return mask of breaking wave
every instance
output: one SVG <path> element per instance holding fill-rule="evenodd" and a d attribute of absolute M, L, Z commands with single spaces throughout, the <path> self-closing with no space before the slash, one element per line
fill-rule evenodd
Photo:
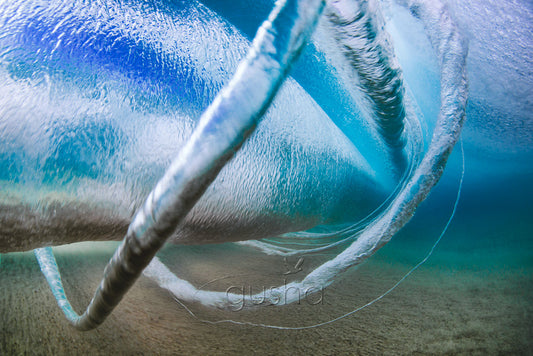
<path fill-rule="evenodd" d="M 6 252 L 86 240 L 125 239 L 106 268 L 105 276 L 85 314 L 80 318 L 72 309 L 63 291 L 57 266 L 50 248 L 36 249 L 36 256 L 66 317 L 83 331 L 98 326 L 108 315 L 147 265 L 145 274 L 173 292 L 178 298 L 227 309 L 235 303 L 228 293 L 202 291 L 174 275 L 158 260 L 149 261 L 167 240 L 181 244 L 239 241 L 273 254 L 291 255 L 303 251 L 314 252 L 342 245 L 346 249 L 301 279 L 286 286 L 293 291 L 328 285 L 343 271 L 364 261 L 404 226 L 441 176 L 448 157 L 461 133 L 467 99 L 466 62 L 467 46 L 444 5 L 437 2 L 405 1 L 403 5 L 422 22 L 440 63 L 440 109 L 431 138 L 424 136 L 419 111 L 406 84 L 385 29 L 379 3 L 372 1 L 279 1 L 251 44 L 234 26 L 201 4 L 192 1 L 117 2 L 96 3 L 52 1 L 3 3 L 0 21 L 0 75 L 2 79 L 0 115 L 0 251 Z M 337 82 L 361 111 L 348 113 L 350 122 L 365 122 L 357 134 L 331 118 L 296 80 L 286 76 L 323 13 L 314 42 L 325 61 L 320 64 L 331 80 Z M 301 292 L 289 294 L 273 289 L 264 301 L 268 304 L 284 295 L 283 304 L 295 301 Z M 367 142 L 370 134 L 376 154 L 368 156 L 357 141 Z M 335 38 L 334 45 L 324 45 L 327 36 Z"/>

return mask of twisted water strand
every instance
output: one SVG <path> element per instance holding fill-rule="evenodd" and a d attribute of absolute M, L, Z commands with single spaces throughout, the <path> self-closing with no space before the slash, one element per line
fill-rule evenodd
<path fill-rule="evenodd" d="M 217 96 L 201 117 L 198 125 L 165 174 L 152 191 L 141 209 L 135 216 L 124 239 L 105 269 L 103 279 L 84 314 L 79 317 L 66 302 L 57 266 L 50 250 L 37 250 L 36 255 L 47 278 L 60 307 L 73 326 L 80 330 L 90 330 L 102 323 L 134 283 L 141 273 L 217 175 L 224 165 L 235 153 L 254 129 L 273 99 L 277 91 L 313 30 L 325 4 L 325 0 L 279 0 L 268 19 L 259 29 L 246 58 L 241 62 L 232 80 Z"/>
<path fill-rule="evenodd" d="M 79 317 L 72 307 L 65 293 L 61 280 L 61 278 L 56 260 L 51 247 L 46 247 L 42 248 L 34 249 L 34 254 L 39 264 L 41 271 L 45 277 L 59 306 L 66 316 L 68 320 L 75 320 Z"/>
<path fill-rule="evenodd" d="M 302 293 L 311 289 L 323 288 L 331 284 L 338 275 L 348 269 L 363 262 L 385 244 L 410 220 L 419 204 L 423 201 L 442 176 L 447 160 L 460 135 L 465 119 L 465 111 L 468 91 L 466 72 L 467 45 L 449 15 L 445 6 L 433 1 L 430 8 L 421 2 L 417 2 L 417 13 L 424 24 L 439 59 L 441 76 L 440 98 L 441 104 L 439 115 L 429 147 L 420 164 L 412 174 L 385 211 L 365 228 L 356 241 L 333 259 L 316 268 L 302 280 L 290 283 L 284 286 L 270 289 L 263 294 L 242 296 L 238 294 L 199 290 L 176 276 L 157 260 L 145 270 L 145 274 L 177 297 L 185 300 L 199 302 L 205 305 L 231 309 L 235 307 L 236 302 L 255 305 L 254 301 L 259 299 L 274 305 L 285 305 L 299 300 Z"/>

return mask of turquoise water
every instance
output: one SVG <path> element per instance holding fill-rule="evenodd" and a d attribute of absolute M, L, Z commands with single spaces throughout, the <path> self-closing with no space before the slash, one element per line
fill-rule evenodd
<path fill-rule="evenodd" d="M 225 323 L 219 329 L 198 320 L 227 320 L 296 328 L 323 324 L 325 344 L 313 343 L 312 351 L 350 353 L 357 342 L 362 353 L 531 353 L 532 223 L 533 194 L 532 45 L 533 10 L 528 2 L 450 2 L 394 1 L 352 3 L 368 26 L 350 27 L 334 16 L 348 16 L 341 5 L 327 5 L 316 29 L 258 127 L 189 213 L 158 257 L 170 272 L 152 266 L 142 279 L 133 296 L 103 330 L 85 339 L 66 326 L 30 253 L 33 248 L 77 242 L 122 239 L 133 216 L 187 142 L 206 109 L 231 78 L 259 28 L 274 6 L 270 1 L 80 2 L 45 1 L 34 3 L 8 1 L 0 5 L 0 155 L 0 239 L 2 291 L 2 349 L 7 353 L 23 353 L 38 346 L 32 338 L 54 340 L 47 352 L 66 353 L 72 350 L 50 330 L 56 328 L 91 352 L 133 352 L 119 339 L 104 336 L 123 319 L 140 323 L 134 331 L 155 337 L 142 322 L 148 296 L 157 299 L 150 318 L 169 318 L 160 324 L 150 319 L 165 341 L 162 353 L 267 350 L 271 341 L 288 334 L 278 352 L 301 351 L 312 331 L 286 331 Z M 54 248 L 69 298 L 78 312 L 86 306 L 117 243 L 107 242 Z M 431 184 L 416 180 L 415 168 L 424 166 L 422 158 L 437 152 L 430 144 L 435 127 L 443 138 L 439 148 L 455 143 L 451 133 L 459 119 L 467 83 L 466 124 L 445 168 L 442 161 L 424 172 L 430 177 L 444 169 L 444 174 L 409 222 L 408 203 L 419 196 L 402 190 L 412 181 L 415 190 L 431 189 Z M 240 308 L 239 300 L 226 312 L 211 307 L 229 302 L 228 289 L 240 295 L 248 286 L 251 305 L 265 287 L 288 286 L 299 293 L 313 289 L 305 307 L 285 292 L 285 300 L 266 296 L 271 304 L 283 304 L 279 311 Z M 26 308 L 45 308 L 55 315 L 49 327 L 40 332 Z M 219 115 L 230 118 L 254 105 L 256 85 L 246 89 L 250 95 Z M 452 221 L 429 259 L 394 290 L 388 291 L 430 253 L 451 216 L 459 189 L 460 195 Z M 171 341 L 170 329 L 187 328 L 187 322 L 193 326 L 182 349 Z M 205 149 L 182 165 L 193 170 L 213 150 Z M 338 258 L 351 243 L 355 255 L 375 254 L 358 267 L 359 257 Z M 465 84 L 461 82 L 459 59 L 468 44 Z M 216 332 L 203 349 L 192 341 L 205 332 Z M 371 302 L 367 308 L 329 325 L 330 321 Z M 145 342 L 135 346 L 147 353 L 158 343 Z M 397 221 L 408 224 L 388 242 Z M 243 331 L 246 346 L 229 347 Z M 167 290 L 187 305 L 192 315 L 172 300 Z M 261 76 L 259 71 L 239 83 L 236 88 Z M 451 102 L 440 105 L 440 92 L 447 92 Z M 38 311 L 34 320 L 41 324 L 49 315 Z M 443 40 L 458 34 L 463 39 L 451 44 Z M 331 347 L 335 335 L 342 335 L 339 348 Z M 254 245 L 231 242 L 267 239 Z M 437 121 L 442 107 L 452 113 Z M 349 36 L 352 31 L 360 34 L 361 43 Z M 363 343 L 361 324 L 369 328 Z M 296 15 L 281 21 L 287 28 Z M 212 142 L 223 141 L 223 130 Z M 175 320 L 189 320 L 178 327 Z"/>

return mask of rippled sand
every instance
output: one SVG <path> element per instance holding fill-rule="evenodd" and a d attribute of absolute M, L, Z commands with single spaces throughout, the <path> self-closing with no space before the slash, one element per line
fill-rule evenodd
<path fill-rule="evenodd" d="M 167 293 L 143 276 L 109 319 L 97 330 L 83 333 L 76 331 L 68 325 L 56 304 L 31 252 L 3 255 L 0 267 L 0 355 L 37 354 L 100 354 L 104 355 L 167 354 L 305 354 L 465 354 L 533 354 L 533 263 L 529 254 L 480 241 L 462 244 L 464 231 L 452 231 L 430 260 L 389 295 L 366 309 L 332 324 L 307 330 L 292 331 L 226 324 L 211 325 L 194 318 Z M 349 272 L 325 290 L 322 303 L 314 305 L 306 302 L 278 308 L 265 307 L 250 311 L 223 313 L 189 305 L 198 315 L 211 320 L 226 318 L 289 326 L 309 325 L 331 319 L 366 303 L 387 290 L 423 257 L 431 243 L 415 246 L 410 235 L 416 230 L 410 228 L 358 269 Z M 85 307 L 97 284 L 112 250 L 110 244 L 103 244 L 84 252 L 58 249 L 57 256 L 67 292 L 78 311 Z M 221 253 L 216 247 L 188 247 L 185 253 L 176 247 L 164 252 L 161 259 L 180 261 L 171 266 L 174 271 L 188 274 L 220 276 L 226 273 L 218 266 L 226 260 L 238 260 L 231 270 L 245 272 L 248 266 L 257 262 L 254 256 L 244 256 L 230 249 Z M 87 249 L 86 244 L 76 248 Z"/>

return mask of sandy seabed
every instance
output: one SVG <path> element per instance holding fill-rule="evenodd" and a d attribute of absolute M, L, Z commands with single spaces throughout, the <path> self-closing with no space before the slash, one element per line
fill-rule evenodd
<path fill-rule="evenodd" d="M 528 253 L 503 252 L 499 246 L 484 249 L 464 248 L 459 251 L 444 244 L 427 263 L 409 277 L 395 290 L 374 304 L 348 317 L 325 326 L 304 330 L 281 330 L 230 324 L 208 324 L 194 317 L 173 299 L 170 294 L 142 276 L 108 320 L 98 329 L 88 332 L 79 332 L 70 327 L 61 313 L 31 252 L 2 255 L 0 270 L 0 355 L 100 355 L 243 354 L 290 355 L 307 353 L 328 355 L 425 354 L 475 355 L 506 354 L 512 355 L 533 354 L 533 264 Z M 427 245 L 413 251 L 411 242 L 400 239 L 391 243 L 360 267 L 348 272 L 325 290 L 321 303 L 309 302 L 278 307 L 265 307 L 239 312 L 223 312 L 210 310 L 196 305 L 189 305 L 200 317 L 214 320 L 230 318 L 277 325 L 294 326 L 310 325 L 331 319 L 367 303 L 387 290 L 424 256 Z M 56 253 L 67 293 L 78 311 L 85 307 L 98 283 L 105 265 L 112 253 L 113 246 L 104 244 L 88 249 L 86 244 L 73 251 L 57 249 Z M 216 255 L 217 247 L 189 247 L 184 250 L 177 247 L 163 253 L 163 260 L 189 260 L 188 274 L 197 267 L 196 275 L 220 275 L 222 269 Z M 244 270 L 257 259 L 237 249 L 225 251 L 221 254 Z M 180 264 L 170 265 L 173 270 L 180 269 Z"/>

